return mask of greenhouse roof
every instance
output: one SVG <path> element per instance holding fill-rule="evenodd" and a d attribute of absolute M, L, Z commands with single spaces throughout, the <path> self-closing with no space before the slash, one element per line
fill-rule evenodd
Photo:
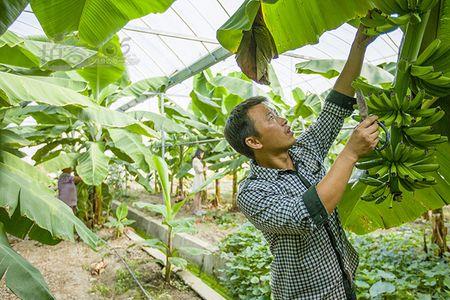
<path fill-rule="evenodd" d="M 183 76 L 177 77 L 182 79 L 189 78 L 199 61 L 205 62 L 205 56 L 215 72 L 226 73 L 239 70 L 234 58 L 225 50 L 213 52 L 221 47 L 216 38 L 216 31 L 238 8 L 243 0 L 177 0 L 164 14 L 153 14 L 131 21 L 118 33 L 121 40 L 127 63 L 130 80 L 135 82 L 148 77 L 163 76 L 171 77 L 175 74 L 180 75 L 180 71 L 184 71 Z M 282 54 L 272 64 L 286 96 L 290 98 L 290 92 L 293 88 L 298 87 L 307 92 L 320 93 L 332 86 L 334 80 L 329 80 L 317 75 L 300 75 L 295 72 L 295 64 L 310 59 L 345 59 L 347 55 L 356 30 L 352 26 L 345 24 L 340 27 L 323 35 L 318 44 L 304 47 Z M 402 34 L 399 30 L 380 36 L 367 50 L 366 62 L 374 64 L 395 61 L 397 57 L 398 48 Z M 9 29 L 22 36 L 43 34 L 43 30 L 29 6 Z M 192 80 L 186 80 L 178 82 L 167 91 L 167 95 L 178 103 L 188 103 L 187 99 L 192 88 Z M 123 99 L 115 104 L 115 108 L 121 107 L 128 109 L 131 105 L 123 106 L 130 99 Z M 138 104 L 139 109 L 149 108 L 148 103 Z"/>

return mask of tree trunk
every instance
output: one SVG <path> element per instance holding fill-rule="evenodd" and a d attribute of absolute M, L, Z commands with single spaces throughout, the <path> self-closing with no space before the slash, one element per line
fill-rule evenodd
<path fill-rule="evenodd" d="M 171 268 L 171 264 L 169 260 L 169 259 L 172 255 L 172 227 L 169 226 L 168 231 L 168 237 L 167 244 L 166 253 L 165 280 L 168 284 L 170 282 Z"/>
<path fill-rule="evenodd" d="M 183 183 L 183 177 L 180 177 L 178 180 L 177 195 L 182 197 L 184 196 Z"/>
<path fill-rule="evenodd" d="M 180 177 L 178 180 L 177 195 L 183 197 L 184 197 L 183 184 L 183 177 Z M 180 157 L 179 168 L 180 172 L 183 164 L 184 154 L 184 150 L 183 145 L 180 145 L 179 148 L 179 153 Z"/>
<path fill-rule="evenodd" d="M 443 255 L 446 251 L 450 251 L 450 249 L 447 245 L 446 239 L 447 235 L 447 228 L 445 227 L 443 209 L 441 208 L 439 209 L 433 210 L 432 219 L 432 242 L 436 244 L 438 246 L 439 252 L 439 256 L 443 256 Z"/>
<path fill-rule="evenodd" d="M 234 171 L 232 174 L 232 205 L 231 209 L 232 211 L 236 211 L 238 210 L 237 203 L 237 171 Z"/>
<path fill-rule="evenodd" d="M 221 194 L 220 179 L 216 179 L 215 182 L 215 197 L 212 203 L 213 207 L 218 207 L 219 205 L 222 201 Z"/>
<path fill-rule="evenodd" d="M 158 176 L 157 171 L 155 171 L 154 176 L 154 190 L 155 194 L 157 194 L 159 189 L 158 187 L 158 183 L 157 176 Z"/>
<path fill-rule="evenodd" d="M 102 213 L 103 207 L 102 209 L 103 203 L 102 187 L 100 183 L 100 185 L 94 187 L 94 197 L 93 201 L 94 207 L 94 224 L 97 225 L 101 225 L 103 222 Z"/>

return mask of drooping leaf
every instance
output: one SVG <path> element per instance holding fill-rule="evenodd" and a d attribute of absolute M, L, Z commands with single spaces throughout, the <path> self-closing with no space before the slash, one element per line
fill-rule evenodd
<path fill-rule="evenodd" d="M 125 25 L 129 21 L 146 15 L 152 13 L 161 13 L 170 7 L 174 0 L 156 0 L 152 1 L 124 0 L 111 1 L 101 0 L 82 1 L 74 0 L 69 1 L 65 0 L 42 1 L 36 0 L 31 0 L 31 6 L 47 36 L 55 38 L 74 31 L 78 31 L 80 38 L 92 46 L 97 46 L 102 44 Z"/>
<path fill-rule="evenodd" d="M 126 131 L 121 129 L 108 128 L 108 131 L 113 142 L 116 147 L 125 153 L 133 159 L 138 167 L 147 173 L 149 170 L 149 166 L 148 161 L 151 153 L 147 147 L 143 144 L 142 137 L 139 135 L 132 133 Z"/>
<path fill-rule="evenodd" d="M 11 105 L 16 105 L 23 101 L 33 101 L 39 103 L 44 103 L 50 105 L 61 106 L 70 105 L 95 106 L 89 98 L 78 93 L 70 89 L 27 77 L 10 74 L 4 72 L 0 72 L 0 99 L 2 99 Z"/>
<path fill-rule="evenodd" d="M 404 223 L 413 221 L 426 211 L 439 208 L 450 203 L 450 199 L 446 199 L 432 188 L 423 189 L 417 190 L 413 193 L 404 191 L 402 201 L 394 203 L 393 208 L 390 208 L 387 201 L 380 204 L 364 201 L 360 199 L 367 187 L 365 184 L 359 182 L 355 184 L 349 184 L 340 204 L 338 206 L 342 221 L 343 226 L 349 230 L 359 234 L 364 234 L 380 228 L 389 228 L 398 226 Z"/>
<path fill-rule="evenodd" d="M 4 229 L 3 223 L 0 223 L 0 233 L 2 237 L 0 240 L 0 278 L 5 278 L 6 286 L 16 295 L 22 299 L 41 299 L 45 300 L 50 299 L 55 299 L 52 294 L 41 273 L 25 259 L 16 252 L 9 246 Z"/>
<path fill-rule="evenodd" d="M 27 235 L 32 239 L 45 243 L 53 244 L 61 239 L 74 241 L 74 229 L 85 243 L 92 247 L 94 247 L 100 243 L 99 238 L 95 235 L 77 218 L 73 214 L 72 210 L 64 203 L 54 196 L 54 191 L 49 188 L 38 181 L 33 170 L 33 166 L 29 165 L 30 171 L 26 173 L 23 168 L 19 169 L 11 165 L 0 163 L 0 193 L 2 196 L 0 199 L 0 220 L 5 226 L 6 231 L 21 238 L 25 238 Z"/>
<path fill-rule="evenodd" d="M 78 163 L 76 168 L 77 172 L 81 178 L 86 184 L 96 186 L 100 185 L 104 180 L 108 174 L 109 157 L 105 155 L 104 150 L 104 144 L 97 142 L 90 142 L 87 151 L 79 156 Z"/>
<path fill-rule="evenodd" d="M 366 0 L 359 1 L 335 0 L 316 0 L 308 1 L 288 0 L 270 1 L 246 0 L 230 19 L 217 31 L 217 38 L 223 47 L 234 53 L 247 52 L 246 65 L 240 64 L 245 74 L 255 80 L 267 79 L 267 73 L 261 73 L 267 70 L 267 62 L 272 58 L 270 54 L 279 54 L 309 44 L 314 44 L 325 31 L 333 29 L 354 18 L 365 15 L 372 6 L 372 1 Z M 258 21 L 258 15 L 264 22 Z M 259 64 L 258 68 L 254 67 Z"/>
<path fill-rule="evenodd" d="M 0 162 L 8 166 L 13 166 L 16 173 L 26 176 L 32 175 L 38 183 L 42 184 L 45 186 L 50 186 L 51 182 L 47 175 L 36 168 L 32 168 L 28 163 L 16 156 L 8 152 L 0 151 Z"/>
<path fill-rule="evenodd" d="M 259 8 L 250 30 L 243 33 L 243 36 L 236 54 L 236 59 L 237 63 L 243 72 L 249 77 L 255 81 L 262 84 L 270 84 L 270 78 L 269 80 L 268 70 L 271 60 L 278 57 L 278 53 L 276 47 L 273 37 L 270 31 L 266 26 L 261 8 Z"/>

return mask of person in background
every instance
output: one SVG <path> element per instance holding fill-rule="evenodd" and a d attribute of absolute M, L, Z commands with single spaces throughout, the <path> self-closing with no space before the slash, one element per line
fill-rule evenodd
<path fill-rule="evenodd" d="M 62 170 L 62 174 L 58 177 L 58 198 L 68 205 L 72 210 L 75 215 L 77 208 L 77 190 L 75 184 L 81 181 L 80 177 L 75 175 L 74 177 L 72 174 L 73 170 L 69 167 Z"/>
<path fill-rule="evenodd" d="M 192 163 L 193 168 L 195 173 L 194 178 L 193 185 L 191 190 L 193 191 L 200 187 L 205 181 L 204 172 L 205 168 L 202 161 L 204 155 L 204 151 L 200 149 L 197 149 L 193 158 Z M 193 214 L 199 216 L 205 214 L 205 210 L 202 210 L 201 201 L 201 190 L 195 193 L 194 197 L 193 210 Z"/>

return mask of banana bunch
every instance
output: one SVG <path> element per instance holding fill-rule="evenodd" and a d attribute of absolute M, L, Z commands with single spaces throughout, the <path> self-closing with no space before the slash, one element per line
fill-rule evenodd
<path fill-rule="evenodd" d="M 384 122 L 388 126 L 394 125 L 401 128 L 404 141 L 410 145 L 421 148 L 427 148 L 447 141 L 447 137 L 436 134 L 432 134 L 432 126 L 440 120 L 446 114 L 440 107 L 428 108 L 423 107 L 423 103 L 427 101 L 426 94 L 424 90 L 419 91 L 413 98 L 410 92 L 404 99 L 399 99 L 395 93 L 385 90 L 381 92 L 373 93 L 366 97 L 366 100 L 370 113 L 379 116 L 379 121 Z"/>
<path fill-rule="evenodd" d="M 370 114 L 374 114 L 379 116 L 379 121 L 384 122 L 386 126 L 390 126 L 394 124 L 396 127 L 407 126 L 411 125 L 413 118 L 408 112 L 409 104 L 411 102 L 406 99 L 399 99 L 396 94 L 385 90 L 379 93 L 373 93 L 366 97 L 366 102 L 368 106 Z"/>
<path fill-rule="evenodd" d="M 402 15 L 407 13 L 416 12 L 422 13 L 432 9 L 439 1 L 437 0 L 374 0 L 375 6 L 380 9 L 383 13 L 390 14 L 388 15 L 395 14 Z"/>
<path fill-rule="evenodd" d="M 407 24 L 412 18 L 414 22 L 420 22 L 420 16 L 417 14 L 407 14 L 396 17 L 384 13 L 379 10 L 374 9 L 365 17 L 361 19 L 361 23 L 365 27 L 364 33 L 369 36 L 373 36 L 378 35 L 383 33 L 387 33 L 394 30 L 399 26 Z"/>
<path fill-rule="evenodd" d="M 416 90 L 424 89 L 431 95 L 438 97 L 442 97 L 450 95 L 450 48 L 446 47 L 441 47 L 441 42 L 439 39 L 435 39 L 419 56 L 416 61 L 411 67 L 410 71 L 412 78 L 413 88 Z"/>
<path fill-rule="evenodd" d="M 356 167 L 363 170 L 367 173 L 358 180 L 372 187 L 360 198 L 365 201 L 374 201 L 377 205 L 388 199 L 390 200 L 390 205 L 392 206 L 393 201 L 401 201 L 403 190 L 411 192 L 415 190 L 429 187 L 437 183 L 433 176 L 424 175 L 424 173 L 434 172 L 439 169 L 439 165 L 435 161 L 435 157 L 425 150 L 422 150 L 400 143 L 396 145 L 394 150 L 390 147 L 388 147 L 380 153 L 376 153 L 369 156 L 357 163 Z"/>

